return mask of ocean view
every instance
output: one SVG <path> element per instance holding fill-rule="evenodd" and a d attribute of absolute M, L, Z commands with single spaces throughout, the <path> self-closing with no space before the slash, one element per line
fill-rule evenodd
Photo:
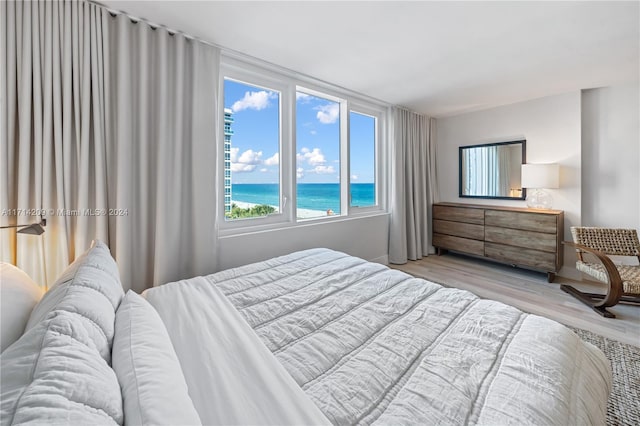
<path fill-rule="evenodd" d="M 297 208 L 322 211 L 332 210 L 336 214 L 340 214 L 340 183 L 306 183 L 297 185 Z M 278 206 L 279 202 L 279 184 L 232 184 L 232 201 L 237 202 Z M 375 184 L 371 183 L 351 183 L 352 206 L 370 206 L 375 204 Z"/>

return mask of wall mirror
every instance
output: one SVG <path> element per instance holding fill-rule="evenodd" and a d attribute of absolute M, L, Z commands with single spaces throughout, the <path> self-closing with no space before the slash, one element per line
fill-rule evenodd
<path fill-rule="evenodd" d="M 526 163 L 526 140 L 513 141 L 459 147 L 459 196 L 465 198 L 515 199 L 522 200 L 526 198 L 526 191 L 521 184 L 521 165 Z"/>

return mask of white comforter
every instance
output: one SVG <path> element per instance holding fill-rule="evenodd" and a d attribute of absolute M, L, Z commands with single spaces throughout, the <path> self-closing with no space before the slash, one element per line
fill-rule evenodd
<path fill-rule="evenodd" d="M 187 281 L 172 283 L 146 291 L 144 295 L 159 313 L 164 322 L 183 370 L 191 398 L 203 424 L 208 425 L 282 425 L 329 424 L 328 420 L 309 399 L 255 335 L 249 326 L 217 288 L 200 276 Z"/>
<path fill-rule="evenodd" d="M 189 320 L 184 327 L 167 325 L 172 338 L 194 332 L 196 327 L 210 327 L 199 311 L 217 311 L 218 305 L 207 300 L 211 292 L 188 290 L 194 287 L 215 287 L 224 294 L 308 397 L 333 424 L 554 424 L 563 425 L 604 424 L 607 398 L 611 385 L 611 372 L 604 355 L 562 325 L 497 302 L 479 299 L 469 292 L 448 288 L 334 251 L 313 249 L 191 280 L 190 286 L 183 283 L 173 284 L 172 301 L 160 302 L 161 297 L 149 299 L 155 306 L 171 304 L 176 322 L 183 315 L 197 315 L 198 322 Z M 190 380 L 198 382 L 197 392 L 215 393 L 219 381 L 204 383 L 197 377 L 203 368 L 201 359 L 180 356 L 180 349 L 176 347 L 191 391 Z M 229 332 L 221 339 L 198 332 L 198 346 L 211 349 L 234 344 Z M 238 378 L 252 387 L 254 378 L 249 374 Z M 206 359 L 209 364 L 219 362 L 217 355 Z M 252 357 L 237 353 L 239 362 Z M 278 389 L 278 400 L 289 398 Z M 148 297 L 161 290 L 149 290 Z"/>

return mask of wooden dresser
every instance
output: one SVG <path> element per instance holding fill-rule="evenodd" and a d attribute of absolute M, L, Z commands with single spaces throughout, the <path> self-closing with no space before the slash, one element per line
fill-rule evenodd
<path fill-rule="evenodd" d="M 448 250 L 476 256 L 528 269 L 546 272 L 549 283 L 553 281 L 563 262 L 563 252 L 562 245 L 564 222 L 564 212 L 557 210 L 545 210 L 449 203 L 438 203 L 433 205 L 433 244 L 439 255 Z"/>

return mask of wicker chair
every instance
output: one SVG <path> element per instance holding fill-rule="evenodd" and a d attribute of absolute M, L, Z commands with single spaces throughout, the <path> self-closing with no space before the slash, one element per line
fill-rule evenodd
<path fill-rule="evenodd" d="M 574 242 L 565 242 L 565 244 L 575 247 L 578 259 L 576 265 L 578 270 L 608 284 L 607 294 L 584 293 L 568 285 L 561 285 L 561 289 L 588 305 L 601 315 L 610 318 L 616 317 L 605 308 L 613 306 L 620 302 L 640 304 L 640 265 L 615 265 L 608 255 L 635 256 L 640 260 L 640 243 L 635 229 L 623 229 L 592 227 L 570 227 Z M 595 263 L 585 260 L 583 256 L 585 252 L 593 255 L 601 263 Z"/>

